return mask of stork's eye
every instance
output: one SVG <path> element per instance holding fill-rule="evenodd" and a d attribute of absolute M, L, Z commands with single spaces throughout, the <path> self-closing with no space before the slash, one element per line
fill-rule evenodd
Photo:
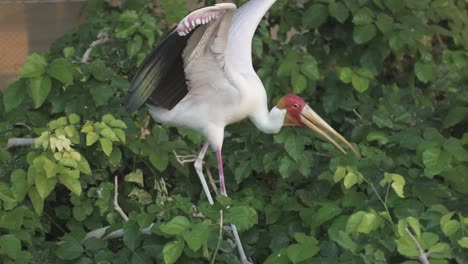
<path fill-rule="evenodd" d="M 298 104 L 294 104 L 293 107 L 294 108 L 296 109 L 300 106 Z"/>

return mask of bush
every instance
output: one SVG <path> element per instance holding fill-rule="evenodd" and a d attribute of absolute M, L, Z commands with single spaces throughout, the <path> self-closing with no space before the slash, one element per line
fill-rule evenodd
<path fill-rule="evenodd" d="M 278 1 L 263 20 L 253 41 L 254 64 L 267 90 L 271 106 L 281 95 L 291 92 L 301 94 L 315 110 L 359 147 L 363 157 L 343 156 L 330 144 L 319 140 L 307 130 L 286 128 L 275 136 L 261 134 L 249 121 L 229 126 L 230 135 L 223 148 L 229 198 L 219 197 L 212 207 L 207 202 L 191 164 L 180 165 L 175 155 L 194 155 L 201 149 L 203 139 L 192 131 L 167 127 L 150 121 L 145 108 L 134 114 L 125 113 L 122 104 L 132 75 L 145 56 L 171 26 L 186 14 L 185 1 L 164 1 L 154 4 L 142 0 L 125 2 L 122 7 L 110 7 L 104 1 L 94 0 L 86 3 L 87 23 L 66 34 L 52 45 L 50 53 L 29 55 L 20 75 L 0 97 L 0 201 L 0 257 L 2 263 L 163 263 L 207 263 L 215 257 L 216 263 L 238 263 L 236 251 L 231 244 L 231 234 L 219 229 L 222 209 L 224 224 L 235 223 L 239 228 L 246 251 L 256 263 L 417 263 L 418 259 L 428 259 L 433 263 L 468 263 L 468 208 L 465 203 L 468 192 L 467 116 L 468 112 L 468 30 L 465 1 L 461 0 L 390 0 Z M 88 232 L 108 226 L 106 233 L 123 228 L 123 239 L 84 238 Z M 130 220 L 126 222 L 114 207 L 114 175 L 118 178 L 119 204 Z M 205 169 L 216 172 L 215 155 L 207 155 Z M 34 147 L 19 147 L 13 138 L 28 145 L 28 138 L 35 138 Z M 88 56 L 83 56 L 94 41 L 96 45 Z"/>

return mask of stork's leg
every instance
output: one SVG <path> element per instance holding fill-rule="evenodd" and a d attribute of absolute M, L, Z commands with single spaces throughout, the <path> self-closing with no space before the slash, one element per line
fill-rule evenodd
<path fill-rule="evenodd" d="M 221 195 L 228 196 L 227 193 L 225 184 L 224 175 L 223 165 L 222 158 L 221 149 L 220 149 L 216 151 L 216 154 L 219 173 L 220 187 Z M 239 235 L 236 226 L 233 224 L 231 224 L 232 231 L 234 236 L 237 248 L 241 259 L 241 263 L 244 264 L 250 263 L 247 258 L 243 249 Z"/>
<path fill-rule="evenodd" d="M 195 169 L 198 175 L 204 191 L 210 204 L 213 205 L 214 203 L 213 199 L 209 190 L 205 177 L 204 177 L 202 165 L 204 157 L 209 146 L 209 143 L 205 143 L 196 160 L 194 164 Z"/>

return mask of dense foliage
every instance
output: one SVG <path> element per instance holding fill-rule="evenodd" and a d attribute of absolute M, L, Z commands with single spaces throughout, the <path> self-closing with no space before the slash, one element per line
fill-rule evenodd
<path fill-rule="evenodd" d="M 468 20 L 465 0 L 278 0 L 262 22 L 253 43 L 254 63 L 265 85 L 272 105 L 285 93 L 300 93 L 312 107 L 359 148 L 363 158 L 343 154 L 305 129 L 286 128 L 275 136 L 261 134 L 248 120 L 228 127 L 223 151 L 229 198 L 218 198 L 214 206 L 209 207 L 191 163 L 179 164 L 176 155 L 196 155 L 204 140 L 192 131 L 167 127 L 150 121 L 145 108 L 134 114 L 125 113 L 122 104 L 130 80 L 138 65 L 168 29 L 188 12 L 185 1 L 162 0 L 152 4 L 143 0 L 125 2 L 113 1 L 114 7 L 101 0 L 90 0 L 86 5 L 87 23 L 68 33 L 55 43 L 48 54 L 31 54 L 18 77 L 0 98 L 0 263 L 238 263 L 237 252 L 233 247 L 231 234 L 220 228 L 220 222 L 237 224 L 247 253 L 255 263 L 414 263 L 427 259 L 432 263 L 468 263 L 468 151 L 468 105 Z M 87 232 L 111 225 L 109 231 L 124 228 L 123 238 L 106 240 L 97 238 L 83 239 Z M 36 138 L 34 147 L 6 146 L 11 138 Z M 114 208 L 114 176 L 118 177 L 119 205 L 129 217 L 127 222 Z M 215 156 L 208 153 L 204 167 L 216 177 Z M 100 42 L 83 61 L 83 55 L 99 34 Z M 149 234 L 142 235 L 140 229 L 149 227 Z"/>

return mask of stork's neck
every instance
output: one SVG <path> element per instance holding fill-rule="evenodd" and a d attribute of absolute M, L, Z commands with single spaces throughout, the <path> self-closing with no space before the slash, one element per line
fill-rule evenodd
<path fill-rule="evenodd" d="M 269 113 L 267 109 L 265 104 L 265 107 L 253 113 L 250 117 L 251 120 L 255 125 L 258 129 L 265 133 L 270 134 L 274 134 L 279 132 L 284 125 L 284 121 L 286 114 L 286 110 L 277 108 L 276 106 L 272 108 Z"/>

